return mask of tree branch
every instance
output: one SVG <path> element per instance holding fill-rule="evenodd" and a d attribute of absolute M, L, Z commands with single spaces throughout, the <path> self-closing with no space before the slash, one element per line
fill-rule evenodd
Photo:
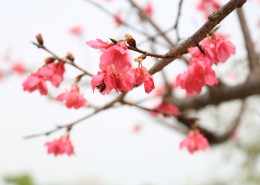
<path fill-rule="evenodd" d="M 176 46 L 168 52 L 168 55 L 174 58 L 169 59 L 164 59 L 154 65 L 149 71 L 152 75 L 160 71 L 167 65 L 173 61 L 174 59 L 178 58 L 187 52 L 188 49 L 195 46 L 204 38 L 206 37 L 208 33 L 226 17 L 233 11 L 237 8 L 241 7 L 247 0 L 230 0 L 229 2 L 225 4 L 222 8 L 218 10 L 211 15 L 209 17 L 207 22 L 196 32 L 191 36 Z"/>
<path fill-rule="evenodd" d="M 259 72 L 259 67 L 258 58 L 254 48 L 254 46 L 250 33 L 244 13 L 242 8 L 238 9 L 237 8 L 237 13 L 242 32 L 244 37 L 245 45 L 247 52 L 249 62 L 249 66 L 252 72 L 256 71 L 257 69 Z"/>

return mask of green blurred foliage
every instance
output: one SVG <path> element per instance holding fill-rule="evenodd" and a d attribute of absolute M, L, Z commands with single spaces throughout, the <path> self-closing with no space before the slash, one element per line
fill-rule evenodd
<path fill-rule="evenodd" d="M 4 179 L 4 181 L 8 184 L 23 185 L 35 185 L 31 176 L 26 174 L 22 174 L 22 175 L 9 176 L 5 176 Z"/>

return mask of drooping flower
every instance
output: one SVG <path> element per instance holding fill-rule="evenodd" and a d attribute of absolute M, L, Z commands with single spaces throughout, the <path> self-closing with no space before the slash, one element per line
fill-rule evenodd
<path fill-rule="evenodd" d="M 140 85 L 143 83 L 144 83 L 145 91 L 147 93 L 149 93 L 155 88 L 153 78 L 150 74 L 146 69 L 145 67 L 139 67 L 135 69 L 135 84 L 139 86 Z"/>
<path fill-rule="evenodd" d="M 198 131 L 200 130 L 192 130 L 194 131 L 190 131 L 186 138 L 180 143 L 180 148 L 187 148 L 190 153 L 192 153 L 196 152 L 200 150 L 204 150 L 208 148 L 209 146 L 208 140 Z"/>
<path fill-rule="evenodd" d="M 77 109 L 86 105 L 87 101 L 86 100 L 83 96 L 84 95 L 80 94 L 79 87 L 76 85 L 72 85 L 71 90 L 61 94 L 56 97 L 56 100 L 59 101 L 65 101 L 67 109 L 68 108 L 73 108 Z"/>
<path fill-rule="evenodd" d="M 179 109 L 175 106 L 169 102 L 165 100 L 164 99 L 161 103 L 154 107 L 154 109 L 159 111 L 160 112 L 150 111 L 149 113 L 154 116 L 156 116 L 161 113 L 165 116 L 178 116 L 180 113 Z"/>
<path fill-rule="evenodd" d="M 216 78 L 215 73 L 210 66 L 207 61 L 202 61 L 194 57 L 191 61 L 187 71 L 183 73 L 178 75 L 176 78 L 176 85 L 186 90 L 186 93 L 190 95 L 201 92 L 202 88 L 205 84 L 212 86 L 218 83 L 218 81 Z"/>
<path fill-rule="evenodd" d="M 54 156 L 66 154 L 69 155 L 69 156 L 74 154 L 74 148 L 70 140 L 70 138 L 67 134 L 67 136 L 63 136 L 50 142 L 46 142 L 45 145 L 47 148 L 48 155 L 49 154 L 53 154 Z"/>
<path fill-rule="evenodd" d="M 48 91 L 47 86 L 45 80 L 42 76 L 37 73 L 32 73 L 23 83 L 23 90 L 26 91 L 32 92 L 38 89 L 41 95 L 47 95 Z"/>

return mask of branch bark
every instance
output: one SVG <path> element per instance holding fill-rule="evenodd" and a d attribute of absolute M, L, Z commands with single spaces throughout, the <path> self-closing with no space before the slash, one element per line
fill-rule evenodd
<path fill-rule="evenodd" d="M 226 17 L 233 11 L 237 8 L 239 8 L 248 0 L 231 0 L 221 8 L 208 17 L 208 21 L 196 32 L 190 37 L 179 44 L 169 51 L 167 54 L 174 58 L 168 59 L 166 59 L 162 60 L 154 65 L 149 71 L 152 75 L 160 71 L 167 65 L 171 63 L 174 59 L 178 58 L 187 52 L 188 49 L 197 45 L 202 39 L 206 37 L 208 33 Z"/>

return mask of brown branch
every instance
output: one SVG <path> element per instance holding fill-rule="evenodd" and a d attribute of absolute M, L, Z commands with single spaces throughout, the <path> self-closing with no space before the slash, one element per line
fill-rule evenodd
<path fill-rule="evenodd" d="M 149 71 L 152 75 L 160 71 L 167 65 L 173 61 L 174 59 L 178 58 L 187 52 L 188 48 L 196 46 L 196 44 L 200 42 L 202 39 L 206 37 L 208 33 L 226 17 L 233 11 L 237 8 L 239 8 L 248 0 L 230 0 L 229 2 L 225 4 L 222 8 L 218 10 L 211 15 L 209 17 L 207 22 L 196 32 L 191 36 L 176 46 L 168 52 L 168 55 L 174 57 L 170 59 L 164 59 L 154 65 Z"/>
<path fill-rule="evenodd" d="M 167 59 L 165 58 L 170 58 L 172 57 L 166 54 L 159 54 L 153 53 L 139 49 L 140 48 L 129 46 L 127 46 L 128 49 L 138 52 L 145 55 L 146 56 L 148 56 L 158 58 Z"/>
<path fill-rule="evenodd" d="M 109 16 L 113 18 L 116 16 L 116 15 L 111 12 L 107 9 L 96 2 L 95 2 L 91 0 L 82 0 L 94 6 L 99 9 L 103 12 L 107 14 Z M 142 31 L 143 30 L 139 30 L 125 21 L 123 19 L 122 21 L 122 25 L 126 27 L 131 29 L 137 33 L 141 34 L 142 35 L 147 36 L 147 33 Z"/>
<path fill-rule="evenodd" d="M 47 136 L 62 129 L 71 128 L 76 125 L 89 118 L 103 111 L 113 107 L 117 102 L 121 102 L 125 96 L 127 94 L 123 93 L 116 98 L 110 102 L 100 108 L 96 109 L 95 111 L 90 114 L 87 115 L 72 122 L 61 126 L 57 126 L 57 127 L 53 129 L 42 133 L 30 135 L 29 136 L 25 136 L 24 139 L 28 139 L 37 137 L 42 136 Z"/>
<path fill-rule="evenodd" d="M 242 32 L 244 37 L 245 45 L 247 52 L 249 62 L 249 66 L 252 72 L 256 71 L 257 69 L 259 73 L 259 69 L 260 71 L 259 66 L 258 59 L 257 55 L 255 51 L 254 44 L 252 40 L 251 36 L 247 23 L 244 13 L 242 8 L 238 9 L 237 8 L 237 13 Z"/>
<path fill-rule="evenodd" d="M 220 135 L 216 133 L 211 132 L 203 128 L 200 128 L 200 129 L 203 134 L 208 140 L 211 144 L 218 144 L 224 142 L 232 137 L 232 136 L 239 125 L 240 122 L 244 111 L 245 109 L 245 100 L 242 100 L 241 104 L 240 109 L 237 114 L 237 115 L 232 122 L 230 128 L 224 133 Z"/>
<path fill-rule="evenodd" d="M 84 73 L 84 74 L 90 76 L 94 76 L 89 72 L 87 71 L 77 65 L 72 61 L 66 58 L 62 58 L 60 57 L 56 54 L 50 50 L 45 46 L 41 44 L 33 42 L 31 43 L 36 46 L 37 46 L 37 48 L 45 50 L 46 52 L 50 54 L 56 59 L 72 66 Z"/>
<path fill-rule="evenodd" d="M 145 18 L 154 28 L 165 40 L 165 42 L 166 40 L 168 44 L 173 47 L 174 45 L 174 44 L 171 39 L 168 38 L 163 30 L 151 19 L 145 14 L 140 6 L 136 3 L 135 2 L 134 0 L 128 0 L 131 5 L 138 10 L 139 13 L 141 17 Z"/>
<path fill-rule="evenodd" d="M 181 110 L 194 109 L 199 109 L 204 107 L 208 105 L 217 105 L 223 102 L 238 99 L 243 99 L 249 96 L 254 95 L 260 94 L 260 78 L 256 76 L 255 78 L 249 78 L 245 83 L 234 86 L 228 86 L 223 84 L 216 86 L 210 88 L 210 92 L 209 92 L 204 95 L 193 98 L 182 100 L 184 99 L 172 99 L 171 102 Z"/>
<path fill-rule="evenodd" d="M 178 27 L 179 27 L 179 22 L 181 14 L 181 11 L 184 0 L 180 0 L 178 6 L 178 11 L 176 21 L 174 25 L 175 33 L 176 31 L 177 43 L 180 39 Z"/>

